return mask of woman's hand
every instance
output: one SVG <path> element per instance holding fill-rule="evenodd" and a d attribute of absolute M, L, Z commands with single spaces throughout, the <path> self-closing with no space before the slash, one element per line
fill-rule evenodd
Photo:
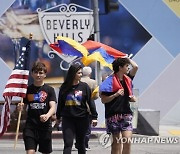
<path fill-rule="evenodd" d="M 96 120 L 92 120 L 92 126 L 95 127 L 97 125 L 98 121 Z"/>
<path fill-rule="evenodd" d="M 61 124 L 62 120 L 62 118 L 58 119 L 57 118 L 54 126 L 55 129 L 56 127 L 58 131 L 59 129 L 59 125 Z"/>
<path fill-rule="evenodd" d="M 56 119 L 56 124 L 54 125 L 59 126 L 61 124 L 62 120 L 62 118 L 58 119 Z"/>

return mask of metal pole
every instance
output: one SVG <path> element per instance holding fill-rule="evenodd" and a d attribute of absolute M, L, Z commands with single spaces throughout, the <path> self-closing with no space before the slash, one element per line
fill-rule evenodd
<path fill-rule="evenodd" d="M 100 35 L 99 20 L 99 13 L 98 0 L 92 0 L 93 9 L 94 23 L 94 29 L 95 41 L 100 42 Z M 98 62 L 96 62 L 95 75 L 96 80 L 99 85 L 101 82 L 101 74 L 100 63 Z"/>

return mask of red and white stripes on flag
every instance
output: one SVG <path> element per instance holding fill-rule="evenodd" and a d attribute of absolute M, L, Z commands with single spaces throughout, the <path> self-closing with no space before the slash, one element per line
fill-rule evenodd
<path fill-rule="evenodd" d="M 5 99 L 5 103 L 2 109 L 1 115 L 1 119 L 0 132 L 0 137 L 5 133 L 7 129 L 10 124 L 10 111 L 11 97 L 6 96 L 4 97 Z"/>
<path fill-rule="evenodd" d="M 14 70 L 13 70 L 11 74 L 5 87 L 5 89 L 3 93 L 3 96 L 12 96 L 25 97 L 27 89 L 28 82 L 29 70 L 20 70 L 16 69 Z"/>

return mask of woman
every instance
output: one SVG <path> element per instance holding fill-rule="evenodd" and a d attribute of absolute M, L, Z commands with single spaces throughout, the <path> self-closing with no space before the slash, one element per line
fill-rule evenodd
<path fill-rule="evenodd" d="M 95 126 L 97 125 L 97 114 L 94 102 L 91 98 L 91 91 L 89 87 L 86 83 L 80 81 L 82 76 L 82 69 L 81 65 L 77 64 L 73 64 L 75 65 L 71 65 L 69 69 L 66 77 L 64 82 L 60 88 L 59 94 L 58 103 L 56 114 L 57 118 L 57 124 L 59 125 L 61 117 L 62 117 L 62 128 L 64 144 L 64 148 L 63 153 L 66 154 L 71 154 L 71 153 L 73 142 L 74 137 L 76 137 L 76 141 L 78 144 L 78 154 L 84 154 L 86 153 L 85 148 L 85 137 L 89 124 L 89 112 L 87 111 L 87 107 L 86 103 L 89 105 L 90 111 L 92 115 L 92 125 Z"/>
<path fill-rule="evenodd" d="M 120 142 L 122 138 L 126 141 L 132 136 L 132 111 L 131 111 L 129 102 L 135 102 L 136 100 L 135 96 L 133 96 L 132 91 L 132 80 L 134 77 L 137 71 L 138 67 L 136 63 L 128 58 L 117 58 L 113 63 L 113 68 L 114 74 L 111 75 L 104 80 L 100 86 L 101 100 L 105 105 L 105 116 L 107 124 L 107 130 L 111 133 L 113 138 L 113 142 L 111 146 L 111 154 L 130 154 L 130 142 Z M 129 64 L 131 64 L 132 68 L 129 72 Z"/>

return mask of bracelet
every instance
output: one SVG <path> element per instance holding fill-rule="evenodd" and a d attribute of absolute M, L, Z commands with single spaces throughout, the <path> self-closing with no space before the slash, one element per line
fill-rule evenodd
<path fill-rule="evenodd" d="M 114 98 L 118 97 L 116 95 L 116 94 L 117 93 L 113 94 Z"/>

